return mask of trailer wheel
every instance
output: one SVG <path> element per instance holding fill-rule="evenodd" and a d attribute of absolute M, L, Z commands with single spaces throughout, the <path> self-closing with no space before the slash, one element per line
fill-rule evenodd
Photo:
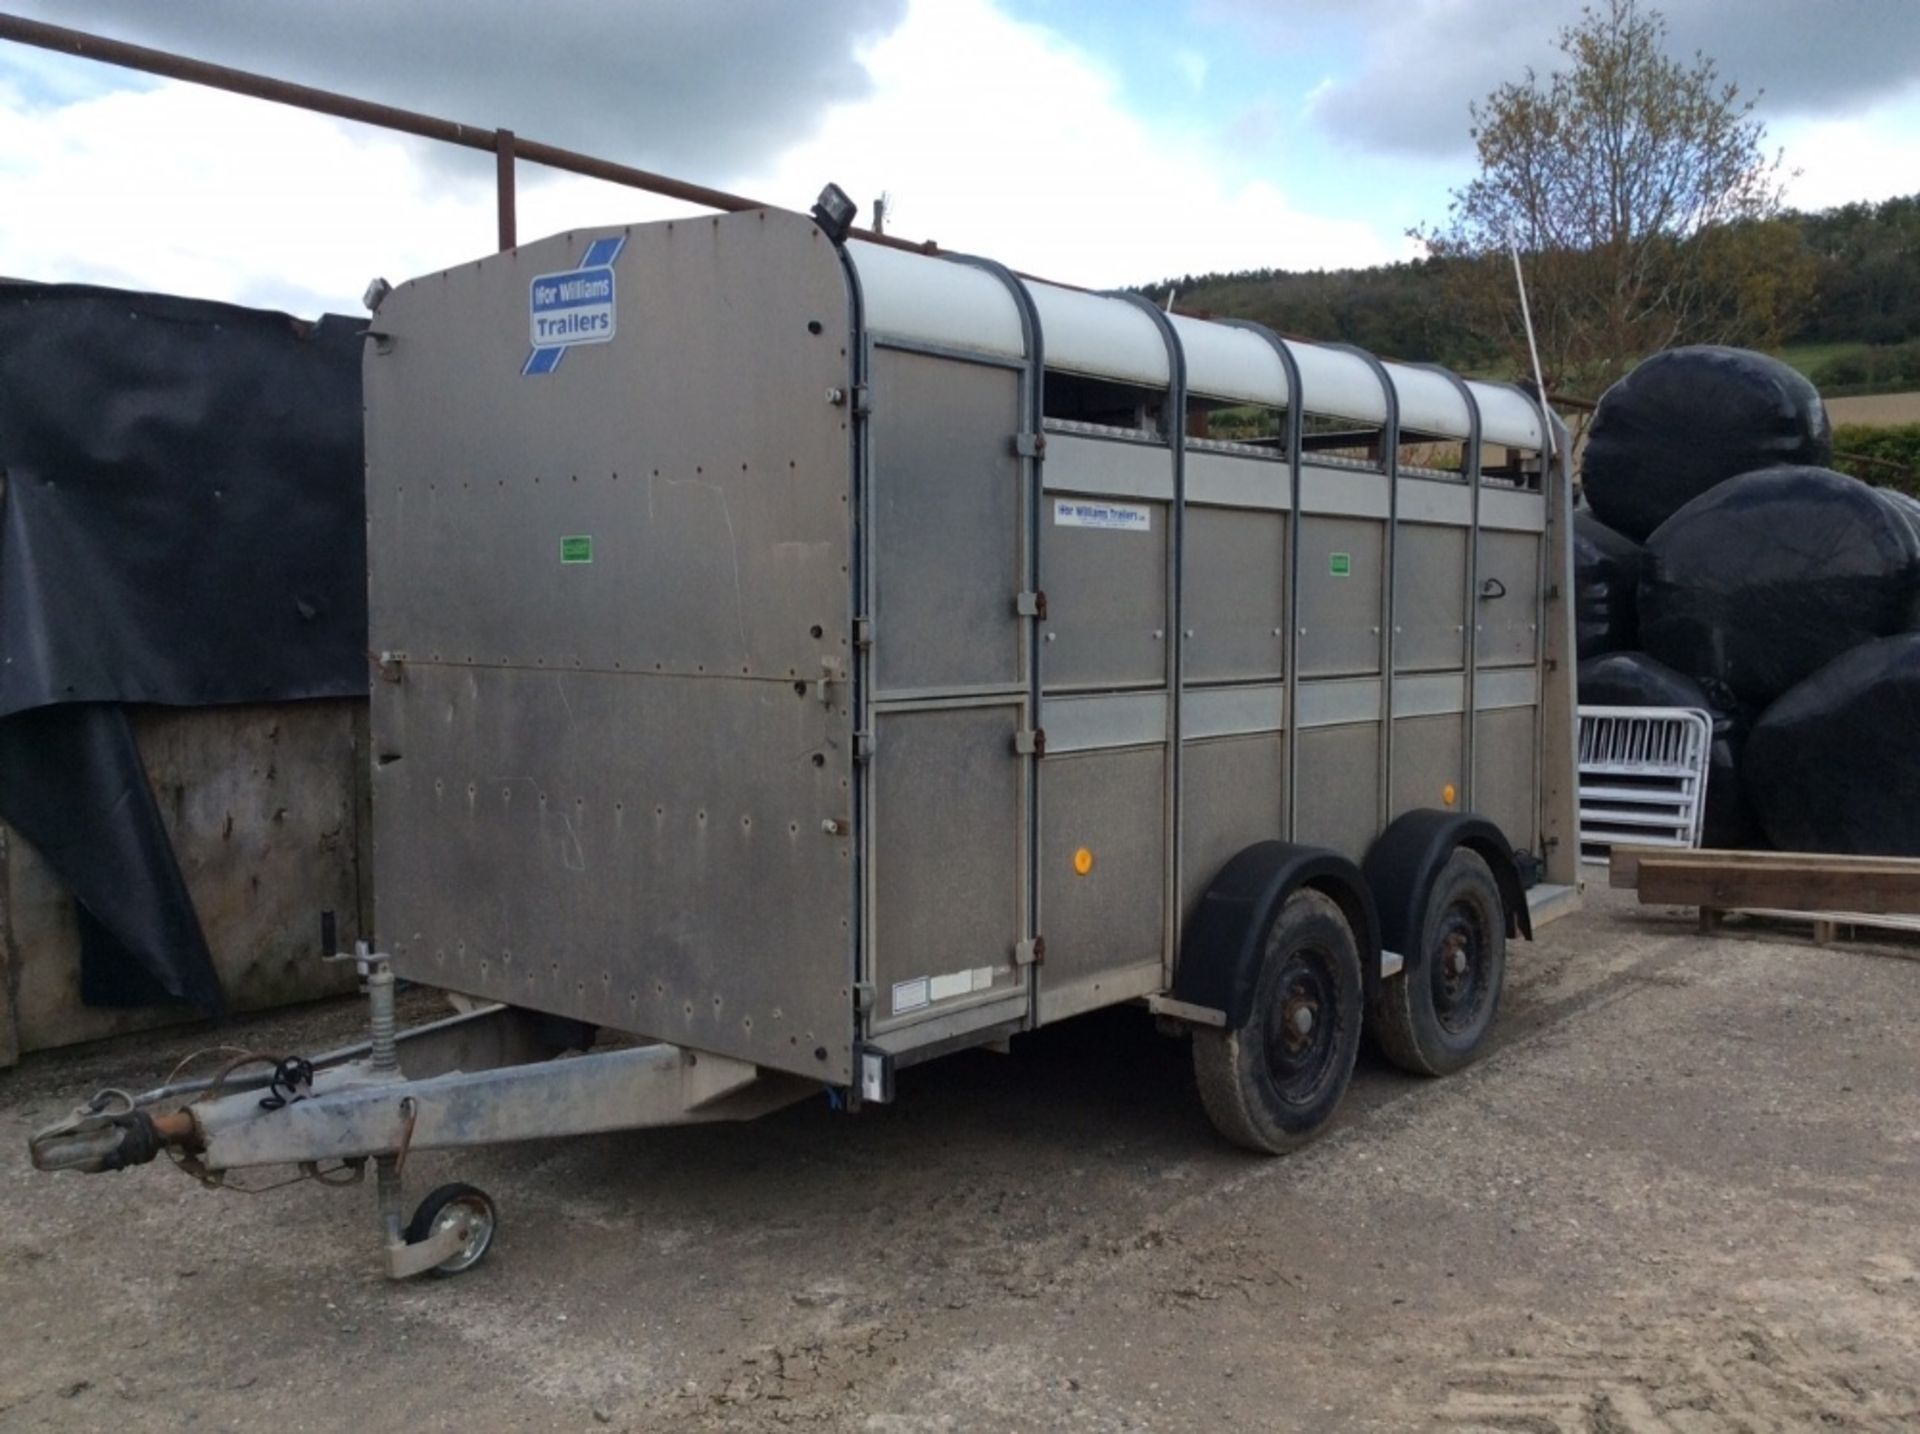
<path fill-rule="evenodd" d="M 1373 1012 L 1373 1029 L 1381 1050 L 1394 1064 L 1412 1073 L 1436 1076 L 1458 1070 L 1472 1060 L 1491 1025 L 1503 986 L 1506 918 L 1499 887 L 1486 861 L 1471 849 L 1456 848 L 1434 881 L 1422 926 L 1419 950 L 1406 953 L 1403 971 L 1382 981 Z"/>
<path fill-rule="evenodd" d="M 1339 905 L 1318 890 L 1300 889 L 1290 895 L 1269 926 L 1249 1012 L 1238 1029 L 1196 1029 L 1193 1039 L 1194 1068 L 1202 1101 L 1212 1123 L 1226 1139 L 1258 1153 L 1281 1154 L 1306 1143 L 1328 1122 L 1350 1082 L 1362 1026 L 1362 975 L 1355 936 Z"/>
<path fill-rule="evenodd" d="M 435 1189 L 420 1202 L 403 1234 L 407 1244 L 416 1244 L 425 1240 L 442 1224 L 462 1219 L 469 1225 L 466 1241 L 454 1254 L 434 1267 L 432 1273 L 439 1276 L 449 1276 L 465 1272 L 480 1263 L 490 1250 L 497 1227 L 497 1216 L 493 1202 L 485 1193 L 470 1184 L 450 1183 Z"/>

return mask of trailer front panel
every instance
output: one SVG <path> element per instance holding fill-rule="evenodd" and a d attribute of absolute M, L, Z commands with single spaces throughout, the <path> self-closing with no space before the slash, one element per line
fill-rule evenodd
<path fill-rule="evenodd" d="M 402 976 L 831 1081 L 850 1079 L 854 1030 L 851 658 L 851 407 L 828 398 L 848 385 L 849 302 L 839 253 L 806 219 L 771 213 L 559 236 L 399 286 L 380 308 L 366 357 L 372 645 L 381 667 L 373 686 L 376 928 Z M 529 329 L 537 291 L 576 271 L 611 275 L 611 338 L 562 348 L 553 368 Z"/>

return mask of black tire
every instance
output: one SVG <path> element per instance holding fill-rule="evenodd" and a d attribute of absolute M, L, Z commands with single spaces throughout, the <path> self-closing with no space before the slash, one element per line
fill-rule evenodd
<path fill-rule="evenodd" d="M 1455 850 L 1435 880 L 1424 917 L 1419 950 L 1402 953 L 1406 964 L 1400 972 L 1383 980 L 1372 1008 L 1372 1031 L 1382 1053 L 1396 1066 L 1415 1074 L 1438 1076 L 1460 1069 L 1473 1060 L 1495 1017 L 1504 980 L 1506 917 L 1498 883 L 1483 857 L 1463 846 Z"/>
<path fill-rule="evenodd" d="M 1288 897 L 1267 932 L 1251 1007 L 1244 1025 L 1232 1030 L 1198 1028 L 1193 1037 L 1194 1068 L 1202 1102 L 1216 1130 L 1233 1143 L 1260 1153 L 1280 1154 L 1306 1144 L 1326 1125 L 1350 1083 L 1362 1027 L 1362 975 L 1355 937 L 1338 904 L 1317 890 L 1303 889 Z"/>
<path fill-rule="evenodd" d="M 462 1249 L 434 1268 L 432 1273 L 438 1276 L 448 1276 L 465 1272 L 480 1263 L 490 1250 L 498 1225 L 496 1210 L 489 1196 L 471 1184 L 455 1182 L 440 1186 L 431 1192 L 419 1203 L 403 1234 L 406 1244 L 417 1244 L 428 1238 L 443 1213 L 453 1206 L 462 1206 L 479 1218 L 476 1230 Z"/>

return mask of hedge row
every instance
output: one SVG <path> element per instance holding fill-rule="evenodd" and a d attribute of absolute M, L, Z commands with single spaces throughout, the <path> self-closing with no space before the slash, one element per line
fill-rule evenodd
<path fill-rule="evenodd" d="M 1809 376 L 1822 391 L 1830 394 L 1842 390 L 1920 387 L 1920 339 L 1901 343 L 1866 347 L 1839 354 L 1810 365 Z"/>
<path fill-rule="evenodd" d="M 1834 455 L 1833 466 L 1878 486 L 1896 488 L 1920 498 L 1920 423 L 1890 426 L 1844 425 L 1835 428 L 1833 436 Z"/>

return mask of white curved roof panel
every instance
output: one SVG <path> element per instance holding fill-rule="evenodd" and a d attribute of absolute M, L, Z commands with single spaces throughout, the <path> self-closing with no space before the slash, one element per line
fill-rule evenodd
<path fill-rule="evenodd" d="M 958 261 L 850 239 L 846 247 L 859 275 L 867 330 L 878 336 L 1021 359 L 1026 351 L 1019 306 L 1006 285 L 990 271 Z M 1150 315 L 1128 300 L 1023 279 L 1039 322 L 1047 367 L 1152 388 L 1167 388 L 1171 369 L 1163 336 Z M 1264 336 L 1240 327 L 1175 314 L 1168 317 L 1182 348 L 1189 393 L 1208 398 L 1286 408 L 1291 400 L 1284 366 Z M 1284 340 L 1299 369 L 1303 412 L 1365 424 L 1385 424 L 1386 398 L 1373 367 L 1357 354 L 1326 345 Z M 1470 425 L 1465 399 L 1444 374 L 1391 362 L 1385 366 L 1397 397 L 1402 430 L 1465 439 Z M 1510 385 L 1470 381 L 1486 443 L 1538 450 L 1545 446 L 1540 409 L 1531 398 Z"/>
<path fill-rule="evenodd" d="M 1387 417 L 1386 395 L 1380 380 L 1366 360 L 1353 353 L 1316 344 L 1285 340 L 1301 374 L 1303 413 L 1335 417 L 1383 426 Z"/>
<path fill-rule="evenodd" d="M 1497 443 L 1541 452 L 1547 445 L 1543 431 L 1541 410 L 1536 401 L 1513 386 L 1469 380 L 1469 384 L 1481 413 L 1483 444 Z"/>
<path fill-rule="evenodd" d="M 1270 342 L 1259 334 L 1240 327 L 1174 314 L 1168 316 L 1180 340 L 1185 364 L 1187 388 L 1190 394 L 1277 407 L 1287 407 L 1289 396 L 1285 368 Z"/>
<path fill-rule="evenodd" d="M 1126 300 L 1029 280 L 1024 282 L 1038 314 L 1046 366 L 1162 390 L 1170 385 L 1170 367 L 1165 341 L 1150 315 Z"/>
<path fill-rule="evenodd" d="M 1014 358 L 1026 356 L 1020 311 L 1012 293 L 996 275 L 974 265 L 850 239 L 846 247 L 859 275 L 866 328 L 877 336 L 981 351 Z"/>
<path fill-rule="evenodd" d="M 1471 435 L 1471 415 L 1466 398 L 1450 378 L 1436 371 L 1390 362 L 1386 367 L 1397 397 L 1399 422 L 1402 433 L 1421 433 L 1464 439 Z"/>

